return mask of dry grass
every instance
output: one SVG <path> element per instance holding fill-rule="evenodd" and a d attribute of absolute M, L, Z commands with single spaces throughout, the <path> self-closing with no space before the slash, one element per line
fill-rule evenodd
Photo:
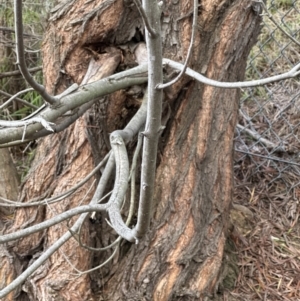
<path fill-rule="evenodd" d="M 230 238 L 235 244 L 238 259 L 239 272 L 235 285 L 235 289 L 224 293 L 223 300 L 266 300 L 270 301 L 287 300 L 300 300 L 300 225 L 299 221 L 300 209 L 300 126 L 300 84 L 298 79 L 275 84 L 255 90 L 245 90 L 240 114 L 239 123 L 244 129 L 240 128 L 237 132 L 236 140 L 235 165 L 235 187 L 234 203 L 240 205 L 235 207 L 231 216 L 235 226 Z M 289 41 L 269 20 L 265 20 L 266 26 L 258 44 L 252 52 L 247 77 L 259 77 L 263 74 L 267 75 L 276 74 L 288 69 L 300 60 L 299 47 Z M 275 15 L 277 20 L 281 20 L 290 31 L 295 33 L 295 38 L 300 38 L 300 1 L 277 0 L 277 4 L 281 7 Z M 260 139 L 246 132 L 245 128 L 258 135 Z M 262 138 L 269 143 L 263 142 Z"/>
<path fill-rule="evenodd" d="M 242 174 L 237 174 L 236 182 L 238 185 L 235 191 L 235 202 L 238 202 L 253 213 L 244 218 L 248 221 L 241 223 L 235 223 L 235 230 L 231 238 L 234 240 L 238 254 L 239 260 L 239 273 L 235 289 L 231 294 L 244 300 L 300 300 L 300 233 L 299 214 L 300 206 L 298 201 L 300 194 L 300 187 L 296 186 L 287 193 L 286 188 L 288 179 L 290 182 L 290 187 L 294 185 L 296 178 L 291 172 L 289 180 L 287 177 L 283 180 L 279 179 L 268 185 L 273 174 L 271 168 L 269 171 L 264 166 L 259 173 L 258 171 L 245 182 L 241 179 Z M 252 166 L 245 163 L 243 168 L 249 170 Z"/>

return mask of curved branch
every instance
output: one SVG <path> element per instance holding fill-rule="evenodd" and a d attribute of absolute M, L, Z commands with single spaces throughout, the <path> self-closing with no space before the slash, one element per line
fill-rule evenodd
<path fill-rule="evenodd" d="M 128 87 L 137 84 L 141 84 L 147 81 L 146 75 L 148 67 L 147 63 L 98 81 L 86 85 L 80 88 L 74 93 L 67 95 L 62 98 L 57 106 L 50 107 L 46 107 L 39 115 L 49 122 L 55 122 L 58 118 L 62 116 L 67 112 L 71 111 L 71 117 L 64 117 L 63 121 L 57 125 L 53 126 L 55 132 L 60 131 L 73 122 L 78 118 L 78 114 L 85 111 L 93 102 L 97 98 Z M 226 88 L 241 88 L 258 86 L 275 82 L 277 81 L 295 77 L 300 74 L 300 63 L 289 71 L 282 74 L 258 80 L 241 82 L 222 82 L 210 79 L 187 67 L 186 74 L 205 84 L 217 87 Z M 49 132 L 43 129 L 42 124 L 32 124 L 27 127 L 26 135 L 27 139 L 22 141 L 24 127 L 16 128 L 12 128 L 0 129 L 0 147 L 9 147 L 27 142 L 49 134 Z M 178 70 L 183 70 L 183 65 L 168 59 L 164 59 L 162 64 L 167 65 Z M 80 108 L 77 113 L 77 108 Z"/>
<path fill-rule="evenodd" d="M 193 3 L 193 18 L 192 27 L 191 38 L 189 47 L 187 55 L 186 60 L 181 71 L 180 72 L 174 79 L 167 83 L 158 85 L 157 88 L 162 89 L 166 88 L 174 84 L 175 83 L 182 77 L 186 70 L 192 51 L 194 42 L 196 29 L 197 27 L 198 11 L 199 3 L 198 5 L 198 0 L 194 0 Z"/>
<path fill-rule="evenodd" d="M 49 95 L 46 91 L 44 87 L 36 82 L 29 72 L 26 65 L 24 54 L 23 28 L 22 5 L 22 0 L 14 0 L 14 8 L 15 28 L 16 42 L 17 52 L 17 63 L 24 78 L 32 88 L 38 92 L 45 100 L 47 102 L 53 105 L 57 102 L 54 97 Z"/>
<path fill-rule="evenodd" d="M 111 255 L 102 263 L 99 265 L 95 267 L 85 271 L 81 271 L 76 268 L 69 260 L 68 261 L 65 255 L 65 257 L 68 262 L 73 269 L 80 275 L 77 276 L 79 276 L 92 272 L 101 268 L 111 261 L 115 255 L 118 250 L 119 246 L 118 244 L 115 249 Z M 121 242 L 120 241 L 120 236 L 117 240 L 117 243 Z"/>
<path fill-rule="evenodd" d="M 20 70 L 13 70 L 15 71 L 4 72 L 0 73 L 0 79 L 2 79 L 8 77 L 17 76 L 21 74 Z M 42 67 L 34 67 L 27 70 L 30 72 L 37 72 L 42 70 Z M 1 27 L 0 29 L 1 31 Z M 25 37 L 25 34 L 24 35 Z"/>
<path fill-rule="evenodd" d="M 110 137 L 111 145 L 114 154 L 116 165 L 116 169 L 115 182 L 113 192 L 108 203 L 109 205 L 108 212 L 113 229 L 122 237 L 129 241 L 135 241 L 136 239 L 132 233 L 131 229 L 127 227 L 122 218 L 120 211 L 127 189 L 128 185 L 129 171 L 129 163 L 126 149 L 124 141 L 119 133 L 123 131 L 117 131 L 112 133 Z"/>
<path fill-rule="evenodd" d="M 216 80 L 210 79 L 193 70 L 189 68 L 186 69 L 186 74 L 198 81 L 205 84 L 216 87 L 232 89 L 238 88 L 242 88 L 259 86 L 290 78 L 294 78 L 300 74 L 300 63 L 299 63 L 289 71 L 281 74 L 273 76 L 263 79 L 249 81 L 239 82 L 221 82 Z M 183 70 L 183 65 L 172 60 L 168 59 L 164 59 L 163 64 L 171 67 L 178 70 Z"/>

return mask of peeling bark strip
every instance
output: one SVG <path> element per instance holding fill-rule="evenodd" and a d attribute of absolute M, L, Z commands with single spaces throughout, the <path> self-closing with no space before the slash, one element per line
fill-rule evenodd
<path fill-rule="evenodd" d="M 165 101 L 171 112 L 169 121 L 163 134 L 156 179 L 154 215 L 150 232 L 136 246 L 123 243 L 115 259 L 101 270 L 88 275 L 76 276 L 71 264 L 82 271 L 103 262 L 111 252 L 94 254 L 80 247 L 73 238 L 30 277 L 22 288 L 23 293 L 17 300 L 152 300 L 203 300 L 217 291 L 224 246 L 227 234 L 228 211 L 232 193 L 232 144 L 239 99 L 239 91 L 208 87 L 184 77 L 165 92 Z M 55 10 L 45 36 L 43 47 L 45 85 L 50 93 L 60 93 L 73 82 L 80 83 L 86 75 L 90 60 L 94 59 L 92 74 L 96 65 L 106 71 L 100 76 L 105 76 L 109 73 L 130 68 L 135 64 L 133 54 L 134 44 L 144 40 L 142 21 L 136 7 L 131 2 L 119 0 L 88 1 L 84 0 L 70 0 L 59 4 Z M 83 178 L 107 151 L 107 135 L 114 130 L 122 128 L 135 112 L 140 101 L 124 91 L 118 91 L 96 105 L 73 125 L 63 132 L 40 141 L 32 169 L 22 189 L 22 198 L 24 202 L 36 196 L 50 196 L 63 192 Z M 247 55 L 258 33 L 260 18 L 253 12 L 248 0 L 202 0 L 198 18 L 198 30 L 196 34 L 190 67 L 214 79 L 224 81 L 239 81 L 243 79 Z M 180 1 L 168 0 L 163 3 L 162 20 L 164 57 L 183 62 L 190 42 L 192 1 Z M 86 203 L 93 195 L 92 179 L 74 195 L 61 202 L 44 208 L 17 210 L 12 231 L 24 225 L 34 224 L 70 208 Z M 32 262 L 69 228 L 66 223 L 16 242 L 11 248 L 15 257 L 19 257 L 24 268 Z M 84 244 L 100 247 L 110 244 L 115 237 L 102 215 L 96 227 L 86 222 L 81 230 L 81 239 Z M 121 64 L 112 68 L 106 65 L 108 57 L 114 56 L 114 50 L 122 53 Z M 172 76 L 168 67 L 167 76 Z"/>

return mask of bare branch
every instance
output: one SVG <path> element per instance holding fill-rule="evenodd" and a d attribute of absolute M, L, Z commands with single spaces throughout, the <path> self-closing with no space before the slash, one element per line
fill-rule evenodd
<path fill-rule="evenodd" d="M 132 69 L 116 74 L 104 79 L 87 84 L 81 87 L 74 93 L 62 97 L 57 106 L 45 107 L 44 111 L 40 112 L 38 115 L 49 122 L 55 122 L 57 118 L 62 116 L 68 112 L 68 116 L 64 117 L 64 121 L 70 119 L 73 123 L 78 117 L 77 108 L 89 102 L 85 110 L 92 105 L 94 101 L 100 97 L 136 84 L 141 84 L 147 82 L 147 66 L 146 64 L 138 66 Z M 38 134 L 43 128 L 41 124 L 35 123 L 37 124 L 32 124 L 27 127 L 26 134 L 27 140 L 22 141 L 22 139 L 24 128 L 14 128 L 0 129 L 0 145 L 14 140 L 14 145 L 15 145 L 35 139 L 39 137 Z M 53 127 L 55 132 L 59 131 L 59 124 Z M 12 143 L 6 145 L 3 147 L 11 146 Z M 47 135 L 48 133 L 43 132 L 43 136 Z"/>
<path fill-rule="evenodd" d="M 116 163 L 116 171 L 114 189 L 109 201 L 109 207 L 108 211 L 111 223 L 114 230 L 122 237 L 129 241 L 135 241 L 137 240 L 133 233 L 131 229 L 126 226 L 122 219 L 120 211 L 123 199 L 125 198 L 126 190 L 127 192 L 129 173 L 129 164 L 125 144 L 120 134 L 121 131 L 117 131 L 112 133 L 110 137 L 111 145 L 114 155 Z"/>
<path fill-rule="evenodd" d="M 111 134 L 111 145 L 114 152 L 114 157 L 116 161 L 116 175 L 113 193 L 109 201 L 110 206 L 108 210 L 109 215 L 112 226 L 119 235 L 129 241 L 138 241 L 134 231 L 127 226 L 123 221 L 120 212 L 122 201 L 124 199 L 128 184 L 129 176 L 129 169 L 126 149 L 124 144 L 132 139 L 144 126 L 147 116 L 148 94 L 146 89 L 141 107 L 125 128 L 126 129 L 116 131 Z M 133 164 L 136 164 L 137 157 L 134 158 Z"/>
<path fill-rule="evenodd" d="M 97 266 L 91 269 L 85 271 L 81 271 L 77 269 L 74 265 L 73 266 L 69 260 L 68 259 L 68 263 L 72 266 L 72 268 L 78 272 L 79 276 L 95 271 L 101 268 L 110 262 L 114 257 L 119 248 L 119 245 L 118 245 L 117 245 L 114 251 L 113 252 L 104 262 Z M 117 244 L 118 244 L 119 244 L 120 240 L 120 237 L 116 240 Z M 66 259 L 66 256 L 65 257 Z"/>
<path fill-rule="evenodd" d="M 22 120 L 11 121 L 5 120 L 0 120 L 0 127 L 9 127 L 13 128 L 20 127 L 24 127 L 24 130 L 26 130 L 26 127 L 31 124 L 35 123 L 39 123 L 46 129 L 53 132 L 53 130 L 50 125 L 54 125 L 54 123 L 48 122 L 44 119 L 41 117 L 33 117 L 27 120 L 26 119 Z"/>
<path fill-rule="evenodd" d="M 243 131 L 250 135 L 251 137 L 265 145 L 266 147 L 271 149 L 275 149 L 280 147 L 280 150 L 283 151 L 285 150 L 281 147 L 275 144 L 267 139 L 263 138 L 260 134 L 255 131 L 253 131 L 239 124 L 238 123 L 237 128 L 238 128 Z"/>
<path fill-rule="evenodd" d="M 11 97 L 0 106 L 0 110 L 4 108 L 10 104 L 10 102 L 11 102 L 20 95 L 21 95 L 30 91 L 31 91 L 35 90 L 33 88 L 30 88 L 20 91 Z"/>
<path fill-rule="evenodd" d="M 151 16 L 151 24 L 150 24 L 157 34 L 155 37 L 151 36 L 146 29 L 146 40 L 148 55 L 148 95 L 147 118 L 144 134 L 144 139 L 141 178 L 141 185 L 137 224 L 134 229 L 137 238 L 141 237 L 147 232 L 150 223 L 152 203 L 153 203 L 154 184 L 156 169 L 157 149 L 158 141 L 161 131 L 161 123 L 163 91 L 155 88 L 163 82 L 162 63 L 162 51 L 161 28 L 160 21 L 161 13 L 159 5 L 156 1 L 148 0 L 143 0 L 143 6 L 145 11 L 148 16 Z"/>
<path fill-rule="evenodd" d="M 0 94 L 6 97 L 13 98 L 13 100 L 17 101 L 25 105 L 34 109 L 38 109 L 38 107 L 20 98 L 16 97 L 14 96 L 16 95 L 12 95 L 4 91 L 0 90 Z M 1 105 L 4 106 L 1 108 L 5 108 L 5 107 L 6 102 L 5 104 Z"/>
<path fill-rule="evenodd" d="M 39 35 L 35 35 L 30 33 L 31 34 L 27 33 L 23 33 L 24 38 L 25 37 L 28 37 L 37 39 L 41 40 L 42 38 L 43 37 Z M 7 27 L 1 26 L 0 27 L 0 31 L 7 32 L 15 33 L 15 29 Z M 1 74 L 0 77 L 1 79 Z"/>
<path fill-rule="evenodd" d="M 132 165 L 130 173 L 131 188 L 130 203 L 129 211 L 127 219 L 125 225 L 129 226 L 130 223 L 134 212 L 135 192 L 135 171 L 136 169 L 138 156 L 140 152 L 142 144 L 142 139 L 143 137 L 141 133 L 138 136 L 138 141 L 136 149 L 133 156 Z M 105 247 L 101 248 L 95 248 L 87 246 L 83 244 L 82 243 L 80 237 L 81 228 L 80 227 L 78 238 L 79 245 L 91 251 L 103 251 L 111 248 L 117 244 L 121 239 L 123 237 L 119 236 L 113 243 Z M 101 265 L 96 268 L 103 267 L 102 263 Z M 103 200 L 106 196 L 102 198 Z M 92 270 L 88 270 L 90 271 L 94 270 L 93 268 Z"/>
<path fill-rule="evenodd" d="M 73 122 L 90 107 L 95 99 L 121 89 L 137 84 L 141 84 L 147 81 L 146 75 L 147 73 L 147 64 L 142 65 L 120 73 L 116 74 L 104 79 L 80 87 L 76 92 L 62 97 L 58 106 L 46 107 L 43 112 L 39 113 L 41 117 L 49 122 L 53 122 L 58 118 L 69 112 L 68 116 L 63 118 L 60 123 L 53 126 L 53 130 L 57 132 L 61 131 Z M 289 71 L 282 74 L 259 80 L 240 82 L 222 82 L 215 80 L 209 79 L 187 67 L 186 74 L 203 83 L 209 85 L 224 88 L 241 88 L 258 86 L 290 78 L 293 78 L 300 74 L 300 63 Z M 28 126 L 26 132 L 27 140 L 22 141 L 24 129 L 20 128 L 14 128 L 0 129 L 0 147 L 6 147 L 16 145 L 48 135 L 49 131 L 43 130 L 42 124 L 36 123 Z M 162 64 L 167 65 L 178 70 L 183 70 L 183 65 L 168 59 L 164 59 Z M 78 111 L 74 109 L 83 106 Z"/>
<path fill-rule="evenodd" d="M 54 97 L 49 95 L 46 91 L 44 87 L 36 82 L 29 72 L 26 65 L 24 54 L 23 28 L 22 5 L 22 0 L 14 0 L 14 11 L 15 23 L 15 27 L 17 58 L 17 63 L 24 78 L 32 88 L 38 92 L 48 103 L 52 104 L 52 105 L 56 103 L 56 101 Z"/>
<path fill-rule="evenodd" d="M 0 79 L 6 78 L 9 77 L 21 75 L 21 74 L 20 70 L 14 70 L 16 71 L 12 71 L 0 73 Z M 42 67 L 36 67 L 28 69 L 29 72 L 37 72 L 42 70 Z"/>
<path fill-rule="evenodd" d="M 221 82 L 216 80 L 210 79 L 193 70 L 189 68 L 186 69 L 186 74 L 198 81 L 205 84 L 216 87 L 232 89 L 237 88 L 242 88 L 259 86 L 267 84 L 286 79 L 290 78 L 294 78 L 300 74 L 300 63 L 299 63 L 289 71 L 281 74 L 273 76 L 263 79 L 249 81 L 239 82 Z M 183 70 L 183 65 L 169 59 L 164 59 L 163 64 L 171 67 L 178 70 Z"/>
<path fill-rule="evenodd" d="M 78 232 L 82 224 L 88 215 L 88 213 L 83 213 L 78 219 L 68 232 L 67 232 L 62 236 L 51 246 L 30 266 L 20 275 L 14 280 L 6 287 L 0 291 L 0 298 L 5 296 L 21 284 L 37 269 L 55 252 L 67 241 L 71 238 L 73 234 Z M 105 208 L 106 211 L 109 208 L 110 204 L 96 205 L 102 197 L 106 187 L 115 165 L 115 160 L 113 154 L 111 154 L 106 165 L 99 183 L 90 204 L 85 206 L 92 209 L 86 211 L 96 211 L 93 209 L 99 209 Z M 146 117 L 147 95 L 146 95 L 143 102 L 141 107 L 136 114 L 125 128 L 127 132 L 126 139 L 131 138 L 127 135 L 131 133 L 132 137 L 136 135 L 141 128 L 145 123 Z M 130 80 L 123 73 L 117 77 L 113 76 L 112 82 L 117 82 L 117 86 L 119 84 L 117 79 L 121 79 L 122 83 Z M 84 205 L 78 208 L 86 208 Z M 107 78 L 104 81 L 110 82 Z M 95 84 L 96 83 L 88 84 L 87 86 Z M 97 89 L 97 85 L 95 85 L 94 89 Z M 143 82 L 147 79 L 143 78 Z M 144 70 L 145 66 L 141 69 Z M 128 182 L 128 176 L 126 180 Z"/>
<path fill-rule="evenodd" d="M 0 244 L 21 238 L 37 232 L 41 231 L 61 222 L 79 214 L 89 212 L 96 211 L 98 212 L 107 210 L 108 206 L 107 204 L 88 204 L 90 205 L 85 205 L 74 208 L 60 214 L 59 214 L 48 220 L 40 223 L 36 225 L 23 229 L 15 232 L 0 236 Z"/>

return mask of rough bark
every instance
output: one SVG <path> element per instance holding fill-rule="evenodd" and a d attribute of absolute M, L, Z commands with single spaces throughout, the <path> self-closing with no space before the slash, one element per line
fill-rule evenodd
<path fill-rule="evenodd" d="M 19 187 L 20 181 L 18 173 L 16 168 L 12 160 L 10 153 L 8 149 L 0 149 L 0 196 L 6 198 L 6 199 L 17 200 L 19 192 Z M 13 211 L 13 207 L 0 207 L 0 214 L 7 215 L 11 214 Z"/>
<path fill-rule="evenodd" d="M 152 229 L 147 238 L 137 246 L 133 246 L 121 263 L 122 273 L 116 273 L 104 288 L 105 295 L 110 300 L 191 300 L 213 296 L 218 289 L 220 270 L 227 233 L 229 211 L 233 188 L 232 159 L 233 138 L 236 121 L 240 93 L 236 90 L 227 90 L 210 87 L 194 82 L 189 82 L 184 86 L 177 84 L 178 96 L 172 99 L 172 117 L 163 138 L 165 144 L 156 178 L 156 205 Z M 258 32 L 260 19 L 253 11 L 248 1 L 202 1 L 199 16 L 200 28 L 191 65 L 194 69 L 204 73 L 209 77 L 222 81 L 239 81 L 243 79 L 247 56 Z M 187 46 L 191 20 L 187 18 L 177 25 L 176 31 L 169 27 L 168 38 L 177 37 L 175 46 L 169 47 L 166 40 L 165 54 L 179 60 Z M 177 18 L 191 9 L 188 2 L 170 5 L 170 20 Z"/>
<path fill-rule="evenodd" d="M 156 180 L 155 205 L 153 209 L 153 220 L 149 234 L 136 245 L 124 242 L 116 259 L 103 269 L 92 274 L 91 279 L 86 274 L 77 278 L 72 275 L 74 271 L 67 261 L 66 256 L 77 269 L 84 270 L 103 262 L 109 252 L 94 255 L 80 247 L 73 238 L 27 281 L 23 289 L 31 300 L 89 300 L 93 298 L 103 300 L 192 300 L 209 296 L 217 292 L 224 247 L 226 240 L 233 181 L 232 170 L 232 158 L 233 138 L 240 94 L 238 90 L 226 90 L 205 86 L 185 77 L 165 92 L 168 110 L 171 114 L 161 140 Z M 117 0 L 89 1 L 67 1 L 53 15 L 47 31 L 43 47 L 45 83 L 48 91 L 59 93 L 72 82 L 81 83 L 92 57 L 100 59 L 120 49 L 124 57 L 116 71 L 130 67 L 135 63 L 129 51 L 132 44 L 143 40 L 141 21 L 132 2 Z M 107 150 L 107 135 L 114 129 L 123 127 L 136 109 L 139 102 L 126 91 L 120 91 L 100 101 L 73 125 L 63 132 L 40 141 L 33 167 L 22 190 L 22 201 L 41 195 L 46 196 L 54 195 L 67 189 L 84 177 Z M 248 0 L 202 0 L 199 9 L 199 25 L 190 66 L 211 78 L 223 81 L 239 81 L 243 79 L 247 55 L 258 33 L 260 18 L 253 10 Z M 192 1 L 165 1 L 162 15 L 164 56 L 183 62 L 188 48 L 191 26 Z M 32 224 L 89 200 L 93 192 L 92 180 L 72 197 L 46 208 L 18 210 L 12 231 L 21 227 L 22 223 Z M 12 246 L 15 256 L 22 257 L 24 266 L 68 229 L 65 224 L 21 240 Z M 110 243 L 114 236 L 102 217 L 96 228 L 87 222 L 82 229 L 82 241 L 87 244 L 101 245 Z"/>
<path fill-rule="evenodd" d="M 0 196 L 10 200 L 17 200 L 19 191 L 19 177 L 15 166 L 13 162 L 8 149 L 0 149 Z M 16 275 L 15 270 L 19 269 L 19 265 L 17 261 L 13 261 L 13 257 L 4 245 L 0 245 L 0 287 L 1 289 L 8 285 Z M 13 215 L 14 207 L 0 207 L 0 233 L 3 233 L 7 227 L 11 222 Z M 12 293 L 7 296 L 7 300 L 13 300 L 14 294 Z"/>
<path fill-rule="evenodd" d="M 15 166 L 11 157 L 9 149 L 0 149 L 0 196 L 12 200 L 17 200 L 19 192 L 19 177 Z M 19 269 L 18 261 L 13 261 L 13 257 L 4 245 L 0 245 L 0 287 L 1 289 L 8 285 L 16 275 L 15 270 Z M 11 34 L 8 32 L 0 31 L 0 54 L 0 61 L 1 71 L 5 71 L 14 70 L 15 68 L 14 64 L 11 59 L 12 55 L 12 49 L 5 44 L 4 41 L 11 41 Z M 13 215 L 14 207 L 6 207 L 0 206 L 0 233 L 3 233 L 11 222 Z M 0 80 L 1 89 L 3 89 L 10 93 L 14 93 L 17 92 L 20 86 L 17 80 L 14 78 L 9 80 Z M 4 15 L 1 14 L 0 19 L 0 25 L 4 27 L 8 25 Z M 7 297 L 7 300 L 13 300 L 14 294 L 10 293 Z M 2 99 L 0 99 L 0 103 L 2 104 Z M 14 106 L 15 109 L 18 106 Z"/>

